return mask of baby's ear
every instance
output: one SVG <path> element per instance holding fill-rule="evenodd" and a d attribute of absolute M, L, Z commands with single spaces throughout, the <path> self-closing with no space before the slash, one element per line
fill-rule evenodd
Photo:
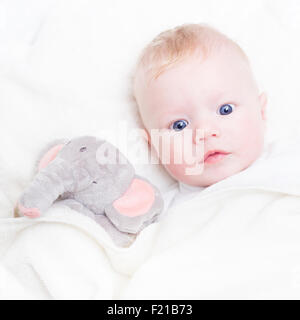
<path fill-rule="evenodd" d="M 265 92 L 263 92 L 259 95 L 259 99 L 261 110 L 262 119 L 265 120 L 266 120 L 266 109 L 268 100 L 267 95 Z"/>

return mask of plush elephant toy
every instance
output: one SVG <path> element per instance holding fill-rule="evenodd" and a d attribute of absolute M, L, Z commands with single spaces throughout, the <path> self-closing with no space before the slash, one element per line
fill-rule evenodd
<path fill-rule="evenodd" d="M 44 154 L 39 162 L 39 171 L 21 197 L 18 204 L 19 214 L 32 218 L 40 217 L 55 201 L 59 201 L 63 204 L 93 219 L 107 231 L 117 245 L 122 246 L 128 246 L 140 231 L 148 225 L 157 221 L 163 210 L 163 201 L 158 189 L 145 179 L 136 175 L 133 167 L 121 152 L 107 141 L 90 136 L 83 136 L 53 146 Z"/>

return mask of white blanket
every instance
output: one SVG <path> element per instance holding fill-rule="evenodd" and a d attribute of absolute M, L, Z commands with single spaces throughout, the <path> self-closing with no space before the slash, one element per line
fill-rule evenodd
<path fill-rule="evenodd" d="M 262 157 L 251 167 L 204 190 L 191 199 L 169 209 L 163 220 L 144 229 L 130 248 L 119 248 L 114 245 L 104 231 L 94 221 L 58 204 L 49 210 L 45 217 L 35 220 L 24 218 L 9 218 L 0 220 L 1 249 L 0 298 L 111 299 L 136 299 L 235 298 L 300 298 L 300 170 L 298 165 L 300 161 L 299 141 L 289 142 L 285 141 L 270 145 Z"/>

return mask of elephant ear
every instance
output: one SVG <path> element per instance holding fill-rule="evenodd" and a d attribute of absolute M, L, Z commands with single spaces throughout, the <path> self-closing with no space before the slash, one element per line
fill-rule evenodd
<path fill-rule="evenodd" d="M 54 160 L 61 149 L 65 146 L 68 141 L 64 140 L 57 140 L 49 144 L 48 144 L 46 148 L 41 152 L 39 158 L 38 156 L 37 170 L 39 171 L 45 168 L 50 162 Z"/>
<path fill-rule="evenodd" d="M 158 189 L 146 179 L 137 175 L 136 174 L 128 190 L 119 198 L 105 208 L 105 213 L 108 218 L 119 231 L 133 234 L 137 233 L 150 224 L 159 220 L 163 212 L 164 206 L 163 199 Z"/>
<path fill-rule="evenodd" d="M 64 146 L 64 144 L 60 144 L 53 147 L 43 156 L 39 162 L 38 167 L 38 171 L 39 171 L 45 168 L 51 161 L 55 159 L 58 153 Z"/>

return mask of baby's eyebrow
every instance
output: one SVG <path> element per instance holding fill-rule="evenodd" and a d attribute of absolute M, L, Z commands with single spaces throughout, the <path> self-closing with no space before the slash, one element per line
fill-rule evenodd
<path fill-rule="evenodd" d="M 209 97 L 209 101 L 212 102 L 220 102 L 218 101 L 222 100 L 222 98 L 226 97 L 227 93 L 228 92 L 223 91 L 220 91 L 212 93 Z"/>
<path fill-rule="evenodd" d="M 186 110 L 187 110 L 186 104 L 182 103 L 181 104 L 175 105 L 170 104 L 170 106 L 168 106 L 160 105 L 158 109 L 160 114 L 160 117 L 167 117 L 179 115 L 183 115 L 185 111 Z"/>

